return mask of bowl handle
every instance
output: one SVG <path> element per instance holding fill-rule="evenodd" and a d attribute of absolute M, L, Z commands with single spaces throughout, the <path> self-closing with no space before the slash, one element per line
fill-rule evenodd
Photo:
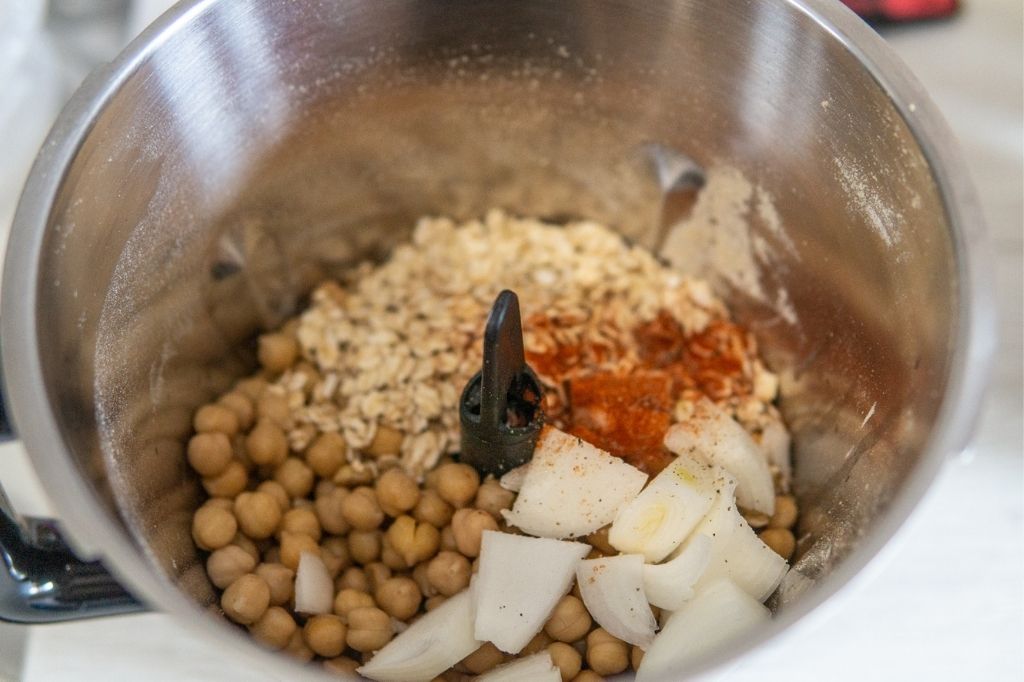
<path fill-rule="evenodd" d="M 0 621 L 33 624 L 72 620 L 140 611 L 146 608 L 123 588 L 99 561 L 84 561 L 78 558 L 62 538 L 57 522 L 51 519 L 21 518 L 16 514 L 0 485 Z M 0 442 L 15 437 L 7 415 L 2 394 L 0 394 Z"/>

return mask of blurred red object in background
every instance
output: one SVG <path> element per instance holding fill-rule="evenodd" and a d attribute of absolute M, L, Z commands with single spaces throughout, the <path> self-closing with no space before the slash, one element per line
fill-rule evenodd
<path fill-rule="evenodd" d="M 958 0 L 842 0 L 845 4 L 858 14 L 867 19 L 900 22 L 938 18 L 949 16 L 956 12 L 959 4 Z"/>

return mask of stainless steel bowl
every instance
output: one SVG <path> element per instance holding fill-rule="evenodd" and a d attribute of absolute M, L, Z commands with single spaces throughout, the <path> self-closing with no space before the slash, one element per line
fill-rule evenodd
<path fill-rule="evenodd" d="M 366 257 L 381 257 L 422 214 L 477 215 L 494 205 L 530 215 L 596 217 L 642 242 L 654 239 L 662 188 L 643 160 L 652 145 L 686 154 L 710 172 L 740 175 L 751 189 L 720 202 L 748 217 L 749 228 L 685 224 L 669 239 L 679 260 L 713 280 L 783 374 L 782 407 L 794 433 L 796 490 L 804 512 L 795 567 L 774 600 L 776 619 L 742 645 L 703 662 L 704 671 L 763 642 L 828 600 L 873 558 L 917 504 L 946 456 L 964 446 L 979 404 L 992 337 L 991 305 L 984 293 L 980 213 L 949 133 L 921 88 L 873 32 L 832 0 L 710 2 L 349 0 L 183 1 L 84 85 L 61 116 L 38 158 L 20 205 L 7 253 L 0 330 L 12 413 L 35 463 L 74 539 L 100 552 L 135 594 L 258 665 L 294 677 L 299 668 L 254 646 L 236 629 L 201 613 L 214 596 L 189 536 L 189 518 L 201 492 L 181 453 L 192 410 L 253 364 L 245 343 L 257 329 L 278 323 L 317 280 Z M 746 258 L 743 265 L 693 255 L 720 253 L 723 239 Z"/>

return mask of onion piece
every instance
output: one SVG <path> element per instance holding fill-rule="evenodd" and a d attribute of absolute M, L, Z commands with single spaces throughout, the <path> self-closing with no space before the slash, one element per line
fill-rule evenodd
<path fill-rule="evenodd" d="M 736 497 L 740 505 L 747 509 L 758 511 L 770 516 L 774 513 L 774 486 L 766 455 L 741 425 L 722 409 L 704 397 L 696 405 L 692 414 L 683 421 L 672 426 L 666 434 L 664 444 L 671 451 L 680 455 L 688 454 L 702 456 L 725 469 L 737 479 Z"/>
<path fill-rule="evenodd" d="M 609 531 L 608 542 L 622 553 L 641 553 L 648 562 L 655 563 L 662 560 L 681 544 L 705 515 L 715 500 L 716 492 L 727 478 L 722 470 L 687 454 L 679 457 L 658 474 L 639 495 L 620 510 Z"/>
<path fill-rule="evenodd" d="M 711 538 L 711 551 L 707 566 L 696 586 L 696 590 L 720 578 L 728 578 L 757 600 L 763 602 L 777 587 L 788 570 L 787 562 L 763 543 L 739 512 L 734 499 L 730 482 L 726 481 L 710 510 L 695 531 Z"/>
<path fill-rule="evenodd" d="M 518 653 L 542 627 L 561 597 L 568 592 L 579 562 L 591 549 L 587 544 L 542 538 L 534 538 L 493 531 L 483 531 L 476 580 L 477 607 L 474 633 L 478 640 L 491 642 L 499 649 L 507 653 Z"/>
<path fill-rule="evenodd" d="M 370 679 L 391 682 L 425 682 L 432 679 L 460 661 L 482 645 L 473 635 L 474 611 L 474 597 L 470 588 L 446 600 L 439 606 L 421 617 L 374 655 L 370 661 L 357 669 L 360 674 Z"/>
<path fill-rule="evenodd" d="M 580 439 L 549 426 L 543 430 L 512 509 L 501 512 L 506 521 L 531 535 L 560 539 L 584 536 L 610 523 L 620 508 L 639 493 L 648 476 L 634 467 Z"/>
<path fill-rule="evenodd" d="M 561 673 L 554 665 L 549 653 L 545 650 L 539 653 L 528 656 L 500 666 L 474 679 L 477 682 L 561 682 Z"/>
<path fill-rule="evenodd" d="M 644 560 L 640 554 L 628 554 L 582 561 L 577 565 L 576 576 L 582 598 L 588 610 L 599 625 L 616 638 L 645 649 L 653 640 L 656 627 L 656 622 L 645 595 L 644 586 Z"/>
<path fill-rule="evenodd" d="M 712 550 L 712 556 L 704 573 L 697 585 L 697 589 L 720 578 L 728 578 L 759 602 L 764 602 L 776 589 L 788 571 L 788 563 L 761 540 L 743 518 L 737 513 L 737 525 L 730 537 L 719 547 Z"/>
<path fill-rule="evenodd" d="M 294 595 L 295 599 L 295 610 L 300 613 L 317 614 L 331 613 L 333 605 L 334 591 L 334 583 L 325 564 L 320 556 L 311 552 L 301 552 L 296 574 Z"/>
<path fill-rule="evenodd" d="M 712 542 L 710 537 L 702 533 L 694 533 L 687 540 L 667 561 L 661 564 L 646 564 L 643 568 L 643 578 L 644 592 L 649 603 L 660 608 L 675 611 L 694 595 L 693 587 L 701 577 L 708 565 L 712 555 Z"/>
<path fill-rule="evenodd" d="M 505 473 L 499 480 L 499 485 L 503 488 L 510 491 L 518 493 L 521 489 L 529 467 L 528 463 L 512 469 Z"/>
<path fill-rule="evenodd" d="M 755 627 L 770 620 L 770 612 L 728 579 L 720 579 L 698 590 L 696 596 L 668 618 L 663 628 L 646 651 L 636 675 L 637 682 L 673 679 L 685 674 L 695 661 L 732 643 Z"/>

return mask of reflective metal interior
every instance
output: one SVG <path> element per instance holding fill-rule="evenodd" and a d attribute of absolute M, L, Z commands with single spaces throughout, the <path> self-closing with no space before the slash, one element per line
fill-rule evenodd
<path fill-rule="evenodd" d="M 734 169 L 756 189 L 740 201 L 761 295 L 753 295 L 717 264 L 692 258 L 724 234 L 713 224 L 683 223 L 664 255 L 713 280 L 741 321 L 755 331 L 770 364 L 783 375 L 782 408 L 794 435 L 796 489 L 803 510 L 795 570 L 774 601 L 781 615 L 870 537 L 896 494 L 925 458 L 946 395 L 964 311 L 955 231 L 937 176 L 901 107 L 845 40 L 797 3 L 782 2 L 418 1 L 219 0 L 186 4 L 90 86 L 93 100 L 78 102 L 80 133 L 48 207 L 38 252 L 9 255 L 30 260 L 37 278 L 7 280 L 31 301 L 43 391 L 66 452 L 32 453 L 61 463 L 87 482 L 76 493 L 102 502 L 113 531 L 146 556 L 161 578 L 146 585 L 156 603 L 171 609 L 174 584 L 205 603 L 214 597 L 189 534 L 190 515 L 202 491 L 182 456 L 192 410 L 253 365 L 252 336 L 291 315 L 314 283 L 366 258 L 382 259 L 424 213 L 474 217 L 495 206 L 528 215 L 595 218 L 644 244 L 656 235 L 662 188 L 645 152 L 652 142 L 688 155 L 705 169 Z"/>

